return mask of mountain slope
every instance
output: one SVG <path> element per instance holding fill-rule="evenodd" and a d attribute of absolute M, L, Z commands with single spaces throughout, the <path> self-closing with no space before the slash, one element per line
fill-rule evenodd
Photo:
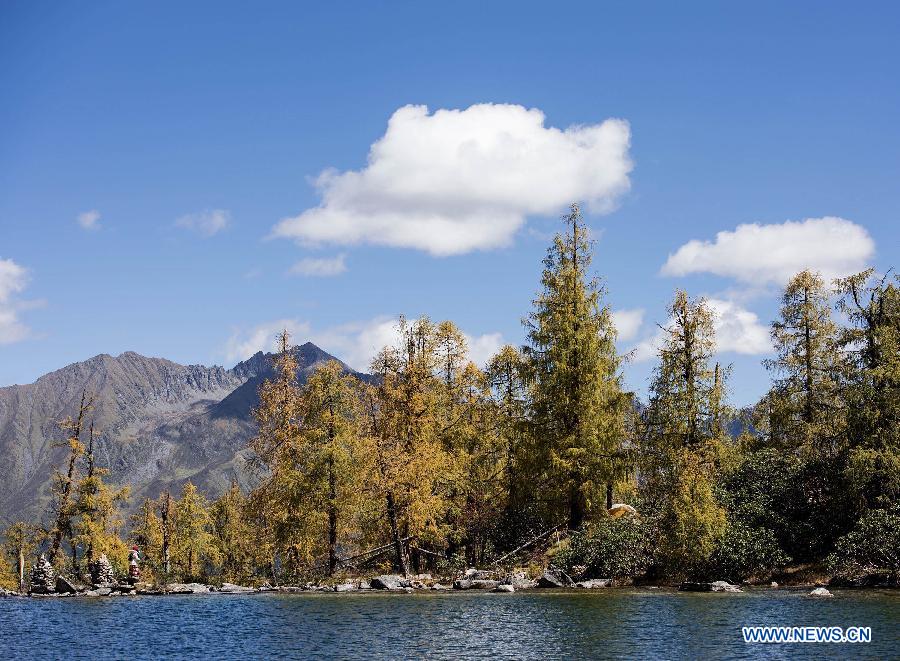
<path fill-rule="evenodd" d="M 57 444 L 66 438 L 58 422 L 76 412 L 83 389 L 94 395 L 94 407 L 87 420 L 93 420 L 98 435 L 97 454 L 100 463 L 110 468 L 110 482 L 132 486 L 129 508 L 133 508 L 145 497 L 155 497 L 164 489 L 178 490 L 188 478 L 212 498 L 222 492 L 234 478 L 246 486 L 248 478 L 244 448 L 256 429 L 250 412 L 258 402 L 258 386 L 273 373 L 271 355 L 259 353 L 228 370 L 221 367 L 185 366 L 166 360 L 127 352 L 115 357 L 103 354 L 43 376 L 32 384 L 0 388 L 0 491 L 0 517 L 42 519 L 49 502 L 52 467 L 61 465 L 67 452 Z M 299 362 L 298 379 L 302 382 L 318 364 L 334 358 L 311 343 L 294 348 Z"/>

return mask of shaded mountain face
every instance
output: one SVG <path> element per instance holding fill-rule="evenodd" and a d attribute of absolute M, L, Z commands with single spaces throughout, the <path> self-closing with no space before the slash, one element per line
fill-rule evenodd
<path fill-rule="evenodd" d="M 82 390 L 94 395 L 94 406 L 86 421 L 95 423 L 97 463 L 110 469 L 109 483 L 132 487 L 128 508 L 133 510 L 146 497 L 156 498 L 165 488 L 177 493 L 189 479 L 211 498 L 217 497 L 235 480 L 245 488 L 250 486 L 246 447 L 256 430 L 251 411 L 258 403 L 258 387 L 274 373 L 272 355 L 260 352 L 228 370 L 221 367 L 185 366 L 163 359 L 127 352 L 116 357 L 100 355 L 40 377 L 35 383 L 0 388 L 0 511 L 0 523 L 20 519 L 43 520 L 50 501 L 51 471 L 66 461 L 65 434 L 58 422 L 77 413 Z M 299 363 L 298 380 L 303 383 L 317 366 L 335 358 L 310 343 L 294 348 Z"/>

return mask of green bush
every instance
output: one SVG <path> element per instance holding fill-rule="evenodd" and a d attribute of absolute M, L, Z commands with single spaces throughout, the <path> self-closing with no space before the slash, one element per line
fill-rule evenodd
<path fill-rule="evenodd" d="M 843 481 L 845 458 L 841 456 L 820 458 L 804 458 L 769 449 L 749 453 L 737 468 L 725 474 L 720 485 L 718 497 L 729 513 L 729 520 L 738 521 L 753 529 L 762 528 L 772 531 L 780 547 L 797 562 L 816 561 L 833 549 L 834 542 L 852 528 L 856 511 Z"/>
<path fill-rule="evenodd" d="M 895 582 L 900 574 L 900 505 L 895 505 L 891 509 L 870 511 L 860 520 L 852 531 L 838 540 L 834 552 L 828 556 L 827 563 L 830 571 L 839 577 L 853 579 L 883 572 L 887 572 Z"/>
<path fill-rule="evenodd" d="M 585 578 L 610 578 L 619 579 L 635 577 L 644 573 L 649 565 L 652 554 L 650 540 L 649 527 L 638 518 L 626 517 L 618 519 L 605 518 L 581 531 L 572 533 L 569 545 L 556 556 L 555 563 L 571 574 L 577 574 Z"/>
<path fill-rule="evenodd" d="M 730 522 L 711 557 L 708 571 L 709 577 L 718 580 L 724 579 L 733 582 L 738 582 L 756 574 L 763 573 L 787 564 L 791 560 L 780 547 L 773 531 L 762 527 L 750 527 L 739 521 Z"/>

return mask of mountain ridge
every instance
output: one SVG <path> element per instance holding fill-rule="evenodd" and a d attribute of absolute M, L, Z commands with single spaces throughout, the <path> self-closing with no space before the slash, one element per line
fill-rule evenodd
<path fill-rule="evenodd" d="M 182 365 L 164 358 L 144 356 L 130 350 L 117 355 L 100 354 L 40 376 L 33 383 L 0 387 L 0 476 L 0 517 L 8 521 L 21 518 L 42 519 L 50 500 L 50 484 L 53 467 L 62 465 L 66 451 L 57 444 L 66 438 L 58 422 L 76 413 L 82 391 L 94 396 L 94 406 L 87 419 L 97 427 L 96 454 L 100 463 L 110 469 L 109 482 L 132 488 L 127 510 L 132 510 L 146 497 L 154 497 L 164 489 L 176 491 L 189 479 L 212 498 L 219 494 L 234 480 L 247 487 L 250 481 L 245 446 L 256 430 L 251 413 L 258 400 L 258 386 L 273 373 L 272 354 L 258 352 L 229 369 L 220 366 Z M 297 381 L 304 382 L 317 365 L 336 358 L 309 342 L 292 348 L 298 359 Z M 341 362 L 347 372 L 357 373 Z"/>

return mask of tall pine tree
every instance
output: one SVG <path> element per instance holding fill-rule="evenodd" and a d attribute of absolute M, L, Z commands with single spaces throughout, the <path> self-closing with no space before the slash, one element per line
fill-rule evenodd
<path fill-rule="evenodd" d="M 528 344 L 525 349 L 533 381 L 531 394 L 535 440 L 535 456 L 530 469 L 534 498 L 547 501 L 548 512 L 554 520 L 564 516 L 571 530 L 581 527 L 592 508 L 604 500 L 607 484 L 613 483 L 621 473 L 624 415 L 628 399 L 622 392 L 619 357 L 615 349 L 616 332 L 609 307 L 603 300 L 605 290 L 589 274 L 593 247 L 578 206 L 573 204 L 569 214 L 564 217 L 566 232 L 557 235 L 545 258 L 541 292 L 534 302 L 534 309 L 526 321 Z"/>

